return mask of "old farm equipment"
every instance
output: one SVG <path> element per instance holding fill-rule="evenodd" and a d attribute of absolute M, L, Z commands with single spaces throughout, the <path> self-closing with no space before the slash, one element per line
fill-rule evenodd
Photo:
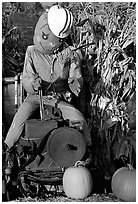
<path fill-rule="evenodd" d="M 41 89 L 39 94 L 40 98 L 40 109 L 38 113 L 38 117 L 36 117 L 37 113 L 35 114 L 35 118 L 31 118 L 26 121 L 24 131 L 22 135 L 15 146 L 14 151 L 14 167 L 11 173 L 3 171 L 3 194 L 6 194 L 7 199 L 11 201 L 11 196 L 12 192 L 11 189 L 16 188 L 20 191 L 22 195 L 34 197 L 35 196 L 41 196 L 48 193 L 58 192 L 58 186 L 62 185 L 62 180 L 63 174 L 66 168 L 75 164 L 77 161 L 82 159 L 86 154 L 86 143 L 83 135 L 82 128 L 82 124 L 78 122 L 71 123 L 69 120 L 65 121 L 62 117 L 60 110 L 57 108 L 43 104 L 42 98 L 42 94 Z M 19 77 L 15 77 L 15 104 L 16 110 L 24 99 L 21 76 L 17 76 Z"/>

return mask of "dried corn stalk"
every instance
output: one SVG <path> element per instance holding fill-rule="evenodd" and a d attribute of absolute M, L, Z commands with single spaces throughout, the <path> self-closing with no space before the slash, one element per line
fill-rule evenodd
<path fill-rule="evenodd" d="M 132 47 L 135 52 L 136 30 L 136 15 L 135 10 L 131 8 L 128 3 L 128 9 L 126 9 L 129 14 L 123 27 L 119 24 L 119 20 L 120 16 L 116 16 L 116 7 L 111 7 L 110 14 L 105 12 L 101 12 L 99 10 L 98 16 L 101 13 L 100 23 L 102 23 L 106 28 L 104 35 L 97 43 L 97 58 L 95 61 L 94 67 L 91 67 L 91 70 L 96 69 L 99 75 L 100 75 L 99 80 L 95 85 L 92 91 L 91 104 L 91 111 L 92 123 L 91 127 L 98 130 L 97 136 L 100 144 L 99 151 L 97 155 L 99 158 L 95 160 L 99 160 L 108 161 L 105 166 L 105 172 L 111 174 L 110 169 L 109 171 L 112 161 L 113 146 L 115 141 L 121 141 L 126 135 L 128 131 L 127 120 L 127 116 L 125 112 L 126 103 L 130 98 L 136 90 L 136 61 L 135 56 L 133 50 L 131 51 Z M 127 156 L 132 154 L 132 148 L 127 145 Z M 102 169 L 103 163 L 100 161 Z M 93 38 L 94 34 L 90 36 Z M 129 144 L 131 147 L 133 145 Z M 90 25 L 92 26 L 92 22 Z"/>

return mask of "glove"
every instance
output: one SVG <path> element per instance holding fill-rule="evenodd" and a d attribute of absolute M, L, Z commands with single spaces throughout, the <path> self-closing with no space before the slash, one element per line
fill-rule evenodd
<path fill-rule="evenodd" d="M 43 101 L 45 105 L 49 105 L 55 107 L 58 100 L 55 98 L 54 99 L 51 95 L 51 98 L 46 96 L 43 96 Z"/>
<path fill-rule="evenodd" d="M 33 88 L 36 93 L 38 93 L 38 91 L 41 87 L 42 80 L 37 73 L 36 75 L 35 73 L 34 80 L 32 83 Z"/>
<path fill-rule="evenodd" d="M 69 83 L 69 87 L 72 92 L 77 96 L 78 96 L 81 90 L 81 88 L 80 84 L 77 79 L 75 79 Z"/>

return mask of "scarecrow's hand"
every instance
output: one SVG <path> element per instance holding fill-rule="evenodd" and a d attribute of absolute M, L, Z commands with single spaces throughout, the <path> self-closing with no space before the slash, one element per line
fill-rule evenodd
<path fill-rule="evenodd" d="M 37 93 L 40 88 L 41 88 L 41 84 L 42 80 L 38 75 L 39 74 L 35 74 L 34 79 L 34 81 L 32 83 L 33 88 L 36 93 Z"/>

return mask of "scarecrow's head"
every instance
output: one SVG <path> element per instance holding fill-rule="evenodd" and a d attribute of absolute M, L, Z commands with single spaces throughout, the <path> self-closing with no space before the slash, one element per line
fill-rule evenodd
<path fill-rule="evenodd" d="M 69 34 L 71 30 L 72 22 L 73 20 L 72 13 L 68 11 L 69 10 L 63 8 L 58 5 L 54 5 L 49 9 L 48 13 L 43 13 L 41 17 L 39 19 L 36 26 L 34 36 L 34 43 L 36 47 L 41 53 L 48 54 L 53 54 L 61 45 L 65 39 Z"/>

